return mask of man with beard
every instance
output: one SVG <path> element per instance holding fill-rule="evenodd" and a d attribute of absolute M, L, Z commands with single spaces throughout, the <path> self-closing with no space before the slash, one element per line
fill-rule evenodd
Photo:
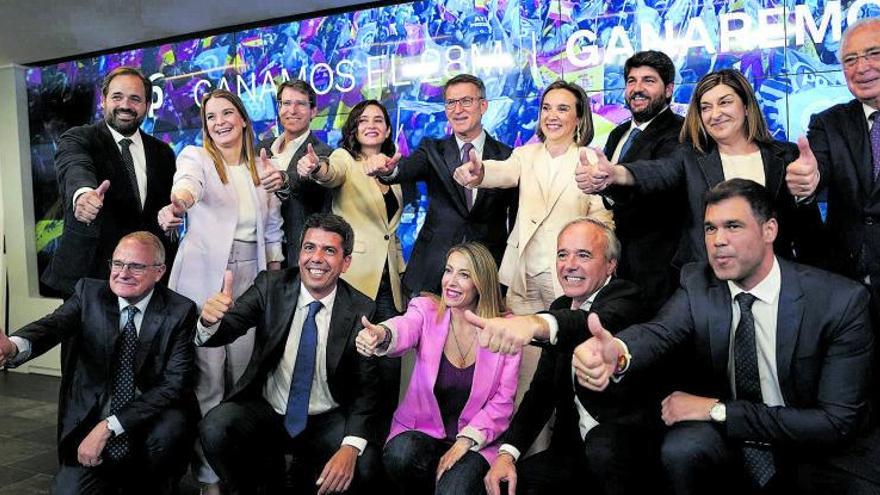
<path fill-rule="evenodd" d="M 64 226 L 59 245 L 40 280 L 57 295 L 66 298 L 72 296 L 75 283 L 82 277 L 106 279 L 110 273 L 108 262 L 120 238 L 132 232 L 143 230 L 153 233 L 163 240 L 167 255 L 167 265 L 171 265 L 174 253 L 169 238 L 164 235 L 157 222 L 158 211 L 168 203 L 175 166 L 174 152 L 167 144 L 139 130 L 148 110 L 152 93 L 152 84 L 137 68 L 119 67 L 107 74 L 102 83 L 103 122 L 70 128 L 59 139 L 55 156 L 55 166 L 64 215 Z"/>
<path fill-rule="evenodd" d="M 684 210 L 683 195 L 679 190 L 621 198 L 609 191 L 610 196 L 620 201 L 607 200 L 608 206 L 614 213 L 617 234 L 623 246 L 619 263 L 618 274 L 624 279 L 637 281 L 644 290 L 645 299 L 651 310 L 656 310 L 676 288 L 677 275 L 670 265 L 680 238 Z M 669 107 L 674 88 L 675 68 L 670 58 L 664 53 L 651 50 L 636 53 L 626 61 L 624 68 L 626 104 L 632 114 L 632 119 L 621 124 L 610 133 L 604 152 L 613 163 L 660 158 L 671 154 L 677 144 L 683 118 L 673 113 Z"/>

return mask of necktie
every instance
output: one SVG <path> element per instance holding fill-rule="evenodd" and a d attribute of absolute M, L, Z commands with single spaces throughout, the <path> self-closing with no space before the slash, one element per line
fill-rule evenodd
<path fill-rule="evenodd" d="M 142 206 L 137 179 L 134 166 L 134 161 L 130 149 L 132 142 L 132 140 L 128 138 L 123 138 L 119 143 L 121 150 L 122 161 L 127 175 L 132 186 L 135 197 L 137 200 L 137 205 L 139 209 L 143 207 Z"/>
<path fill-rule="evenodd" d="M 138 347 L 138 339 L 134 319 L 139 310 L 134 306 L 129 306 L 124 310 L 128 311 L 127 321 L 122 330 L 121 343 L 117 357 L 117 363 L 116 372 L 113 379 L 113 386 L 110 411 L 111 415 L 115 415 L 127 405 L 134 397 L 135 386 L 134 379 L 135 358 Z M 108 457 L 112 460 L 120 460 L 128 455 L 130 447 L 127 435 L 111 437 L 105 448 Z"/>
<path fill-rule="evenodd" d="M 740 320 L 737 326 L 734 341 L 735 380 L 736 394 L 736 399 L 759 403 L 763 402 L 757 358 L 757 352 L 755 338 L 755 322 L 751 307 L 757 298 L 749 293 L 742 292 L 735 297 L 740 309 Z M 746 473 L 752 482 L 760 488 L 765 487 L 775 474 L 776 470 L 772 452 L 767 445 L 757 444 L 748 444 L 743 447 L 743 460 Z"/>
<path fill-rule="evenodd" d="M 474 149 L 473 143 L 467 142 L 462 146 L 461 151 L 461 164 L 467 163 L 470 159 L 469 157 L 470 151 Z M 474 201 L 473 194 L 473 190 L 469 188 L 464 188 L 465 198 L 467 207 L 469 211 L 473 208 Z"/>
<path fill-rule="evenodd" d="M 310 392 L 315 369 L 317 341 L 317 328 L 315 315 L 323 306 L 320 301 L 312 301 L 308 306 L 308 314 L 303 324 L 291 381 L 284 424 L 292 439 L 304 430 L 307 422 Z"/>
<path fill-rule="evenodd" d="M 879 174 L 880 176 L 880 111 L 874 111 L 871 116 L 873 121 L 870 132 L 870 140 L 873 162 L 873 176 L 876 181 Z"/>
<path fill-rule="evenodd" d="M 636 138 L 642 131 L 638 128 L 632 128 L 629 135 L 624 143 L 618 156 L 618 162 L 622 160 L 634 142 Z"/>

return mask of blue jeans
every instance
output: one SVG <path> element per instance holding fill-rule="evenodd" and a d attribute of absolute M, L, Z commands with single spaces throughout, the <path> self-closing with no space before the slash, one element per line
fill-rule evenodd
<path fill-rule="evenodd" d="M 407 431 L 396 436 L 385 445 L 383 461 L 389 476 L 398 486 L 402 494 L 485 494 L 483 479 L 489 469 L 488 462 L 478 453 L 471 451 L 467 452 L 435 483 L 437 465 L 440 459 L 452 445 L 446 439 L 436 439 L 418 431 Z"/>

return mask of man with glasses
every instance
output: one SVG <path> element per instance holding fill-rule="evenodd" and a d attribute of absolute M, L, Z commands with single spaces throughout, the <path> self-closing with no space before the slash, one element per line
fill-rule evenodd
<path fill-rule="evenodd" d="M 140 230 L 150 231 L 163 239 L 170 266 L 174 253 L 172 241 L 163 235 L 157 221 L 158 210 L 168 203 L 175 167 L 174 153 L 168 145 L 138 129 L 148 112 L 152 96 L 152 83 L 136 68 L 118 67 L 105 76 L 101 87 L 103 115 L 101 122 L 71 128 L 59 138 L 55 155 L 55 168 L 64 215 L 64 227 L 59 244 L 49 265 L 40 279 L 55 294 L 66 298 L 72 296 L 75 284 L 81 277 L 107 278 L 109 270 L 106 262 L 121 238 L 128 233 Z"/>
<path fill-rule="evenodd" d="M 137 493 L 176 493 L 178 481 L 185 472 L 199 411 L 192 391 L 194 346 L 193 342 L 198 313 L 193 302 L 157 284 L 165 272 L 165 250 L 159 238 L 149 232 L 139 231 L 123 236 L 107 265 L 110 271 L 109 281 L 84 278 L 77 283 L 73 295 L 51 314 L 26 326 L 8 338 L 0 330 L 0 365 L 16 366 L 45 353 L 60 342 L 63 366 L 58 415 L 58 444 L 59 470 L 53 483 L 52 494 Z"/>
<path fill-rule="evenodd" d="M 517 189 L 480 190 L 463 188 L 451 177 L 455 169 L 469 160 L 468 155 L 471 149 L 482 159 L 504 160 L 509 157 L 512 149 L 487 135 L 480 120 L 488 108 L 484 83 L 478 78 L 469 74 L 460 74 L 448 80 L 444 87 L 445 113 L 454 134 L 444 139 L 424 138 L 415 153 L 399 161 L 380 154 L 371 158 L 367 165 L 367 172 L 388 184 L 426 181 L 429 203 L 427 215 L 416 241 L 402 282 L 408 296 L 418 295 L 422 291 L 438 291 L 445 263 L 446 252 L 451 246 L 464 241 L 476 241 L 485 244 L 499 265 L 515 217 L 517 200 Z"/>
<path fill-rule="evenodd" d="M 320 157 L 328 157 L 332 151 L 330 147 L 311 133 L 309 128 L 312 120 L 317 115 L 316 100 L 316 93 L 308 83 L 302 80 L 295 79 L 282 82 L 277 91 L 278 109 L 278 119 L 283 131 L 278 137 L 265 139 L 258 144 L 258 152 L 265 149 L 275 165 L 284 171 L 285 183 L 277 194 L 282 201 L 283 226 L 287 243 L 286 258 L 287 262 L 297 259 L 299 251 L 298 243 L 305 219 L 313 213 L 328 212 L 330 205 L 330 190 L 322 187 L 313 181 L 304 180 L 296 172 L 296 164 L 311 148 Z"/>

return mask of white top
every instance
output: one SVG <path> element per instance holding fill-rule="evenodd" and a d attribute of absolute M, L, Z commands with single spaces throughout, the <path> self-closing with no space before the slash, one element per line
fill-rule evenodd
<path fill-rule="evenodd" d="M 238 215 L 234 239 L 239 241 L 252 242 L 257 242 L 257 217 L 258 213 L 252 197 L 251 191 L 254 187 L 250 173 L 246 166 L 242 165 L 235 166 L 226 166 L 228 180 L 234 187 L 237 195 Z"/>
<path fill-rule="evenodd" d="M 725 180 L 736 178 L 749 179 L 762 185 L 766 185 L 764 166 L 760 151 L 756 151 L 745 155 L 729 155 L 720 153 L 723 172 Z"/>

